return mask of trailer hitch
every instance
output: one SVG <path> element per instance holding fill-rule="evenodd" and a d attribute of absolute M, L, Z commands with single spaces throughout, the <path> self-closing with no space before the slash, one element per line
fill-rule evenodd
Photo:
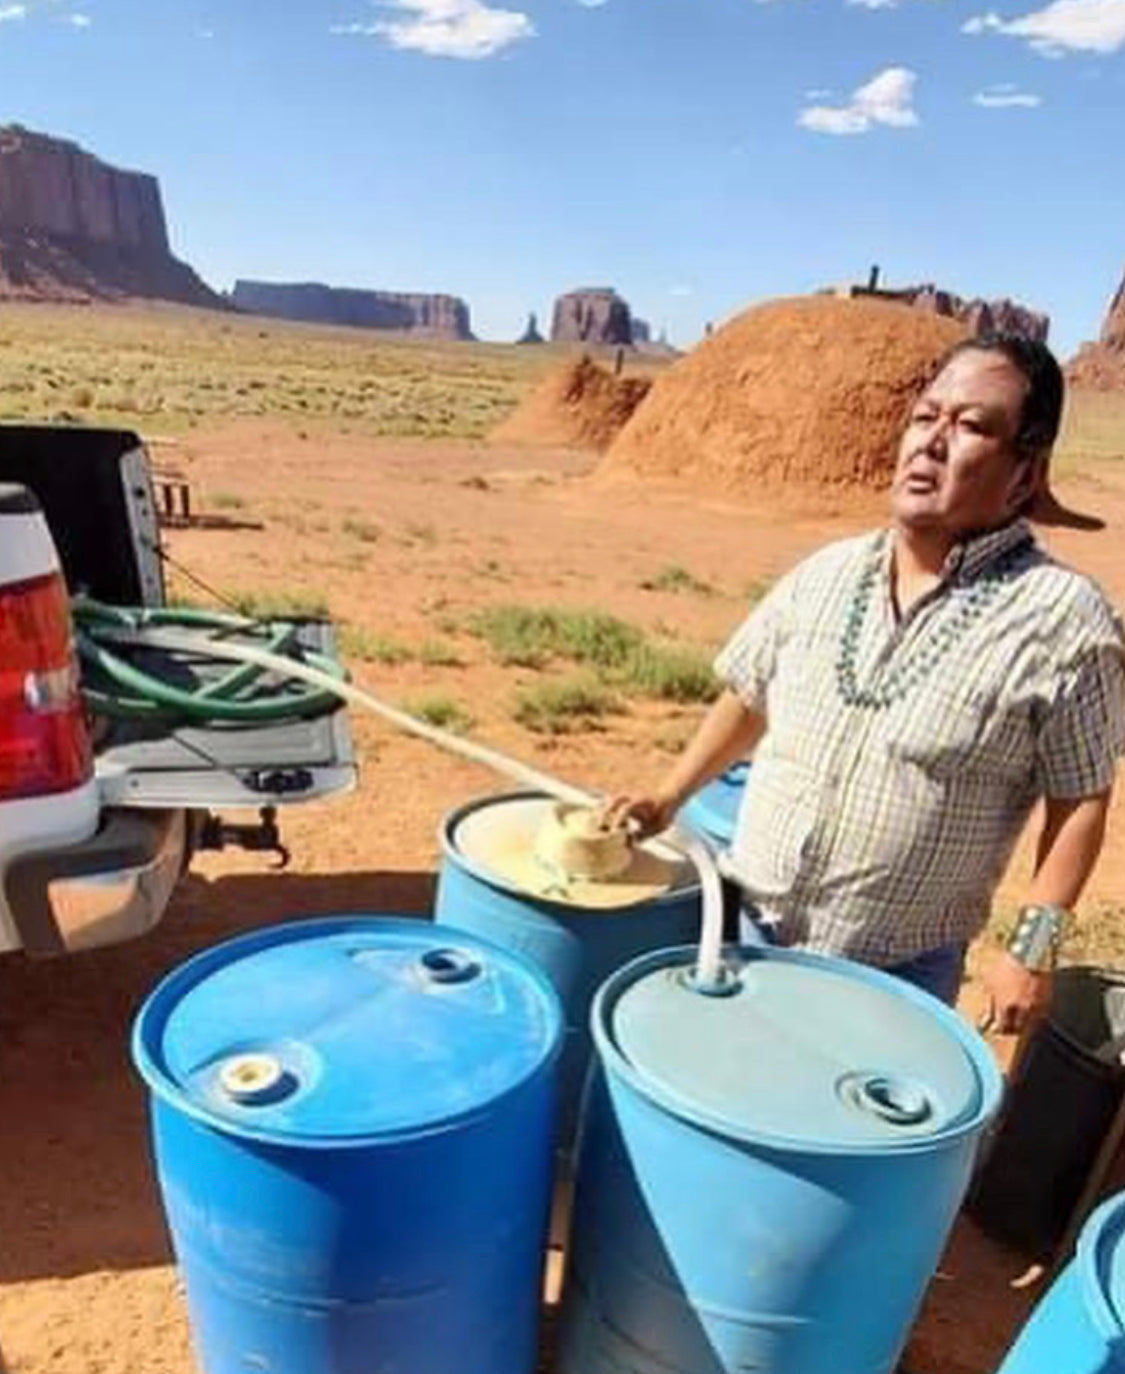
<path fill-rule="evenodd" d="M 210 814 L 204 819 L 198 835 L 197 848 L 219 851 L 232 844 L 247 851 L 277 854 L 277 861 L 270 866 L 276 870 L 283 870 L 288 866 L 291 857 L 289 849 L 282 842 L 277 822 L 277 807 L 271 805 L 260 808 L 258 821 L 254 823 L 234 823 Z"/>

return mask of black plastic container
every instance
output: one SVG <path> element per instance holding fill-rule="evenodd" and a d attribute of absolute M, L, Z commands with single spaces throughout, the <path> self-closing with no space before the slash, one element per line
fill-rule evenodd
<path fill-rule="evenodd" d="M 1060 1242 L 1125 1091 L 1125 972 L 1089 967 L 1072 967 L 1057 972 L 1050 1013 L 1031 1037 L 1011 1086 L 968 1203 L 968 1211 L 988 1234 L 1046 1260 Z"/>

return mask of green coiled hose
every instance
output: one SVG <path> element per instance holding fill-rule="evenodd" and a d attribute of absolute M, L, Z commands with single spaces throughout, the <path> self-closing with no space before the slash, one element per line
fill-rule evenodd
<path fill-rule="evenodd" d="M 238 615 L 187 608 L 117 607 L 79 596 L 72 603 L 78 653 L 84 667 L 82 694 L 95 714 L 118 719 L 178 718 L 193 723 L 266 723 L 321 714 L 336 708 L 340 699 L 338 693 L 294 679 L 282 680 L 267 668 L 238 659 L 239 648 L 249 645 L 315 668 L 336 681 L 347 682 L 347 671 L 334 659 L 299 644 L 300 624 L 286 621 L 262 622 Z M 189 690 L 130 662 L 128 635 L 137 634 L 136 648 L 145 648 L 144 633 L 164 629 L 185 631 L 190 637 L 190 647 L 178 650 L 181 660 L 233 660 L 235 665 L 217 678 Z"/>

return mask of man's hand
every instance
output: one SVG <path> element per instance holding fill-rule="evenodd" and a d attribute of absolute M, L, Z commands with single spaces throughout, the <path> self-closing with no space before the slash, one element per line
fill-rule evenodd
<path fill-rule="evenodd" d="M 1051 996 L 1052 972 L 1032 972 L 1007 952 L 1002 952 L 989 963 L 983 974 L 983 982 L 990 1004 L 988 1027 L 998 1033 L 1009 1034 L 1018 1033 L 1047 1013 Z"/>
<path fill-rule="evenodd" d="M 680 804 L 679 798 L 658 794 L 637 796 L 621 795 L 612 798 L 604 807 L 602 813 L 603 821 L 610 826 L 627 826 L 636 839 L 644 839 L 659 834 L 671 825 Z"/>
<path fill-rule="evenodd" d="M 711 707 L 690 743 L 668 772 L 649 794 L 618 794 L 603 806 L 602 817 L 606 825 L 627 825 L 636 838 L 641 839 L 656 835 L 670 826 L 678 810 L 705 784 L 747 753 L 766 730 L 766 718 L 746 706 L 732 689 L 726 687 Z"/>

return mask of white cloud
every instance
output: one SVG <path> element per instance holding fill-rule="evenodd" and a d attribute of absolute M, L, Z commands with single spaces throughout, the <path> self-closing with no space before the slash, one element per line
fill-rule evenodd
<path fill-rule="evenodd" d="M 609 2 L 607 0 L 578 0 L 578 3 L 582 6 L 588 8 L 598 8 Z"/>
<path fill-rule="evenodd" d="M 856 90 L 847 104 L 840 106 L 811 105 L 799 112 L 797 123 L 811 131 L 835 135 L 864 134 L 877 125 L 901 128 L 912 127 L 920 122 L 912 106 L 916 74 L 908 68 L 890 67 L 879 73 L 867 83 Z"/>
<path fill-rule="evenodd" d="M 210 28 L 198 28 L 196 31 L 196 37 L 202 40 L 212 40 L 215 36 L 215 31 Z"/>
<path fill-rule="evenodd" d="M 0 3 L 0 23 L 22 21 L 32 16 L 33 12 L 37 15 L 81 29 L 90 27 L 94 21 L 89 15 L 80 11 L 60 10 L 59 5 L 28 3 L 21 0 L 17 3 Z"/>
<path fill-rule="evenodd" d="M 694 295 L 694 289 L 691 285 L 685 284 L 679 284 L 669 287 L 669 295 L 679 298 L 687 298 Z"/>
<path fill-rule="evenodd" d="M 1042 98 L 1037 94 L 1019 91 L 1012 83 L 1003 83 L 988 87 L 972 96 L 972 103 L 985 108 L 1033 108 L 1042 104 Z"/>
<path fill-rule="evenodd" d="M 879 10 L 884 9 L 897 8 L 902 0 L 845 0 L 845 4 L 849 6 L 866 8 L 870 10 Z"/>
<path fill-rule="evenodd" d="M 434 56 L 468 59 L 486 58 L 523 39 L 534 36 L 535 30 L 530 18 L 522 12 L 493 7 L 481 0 L 379 0 L 379 8 L 397 11 L 406 17 L 333 26 L 331 33 L 381 38 L 395 48 L 422 52 Z"/>
<path fill-rule="evenodd" d="M 1044 8 L 1015 19 L 1005 20 L 992 11 L 971 18 L 962 25 L 962 33 L 978 35 L 990 32 L 1025 39 L 1034 50 L 1045 56 L 1058 57 L 1071 52 L 1112 53 L 1125 46 L 1125 0 L 1054 0 Z"/>

